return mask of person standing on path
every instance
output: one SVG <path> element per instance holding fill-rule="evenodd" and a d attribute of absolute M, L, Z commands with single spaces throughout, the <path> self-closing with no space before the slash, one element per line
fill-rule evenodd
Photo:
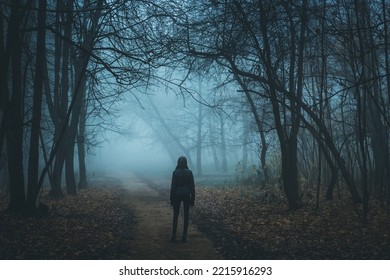
<path fill-rule="evenodd" d="M 178 160 L 176 168 L 173 172 L 170 193 L 170 201 L 173 208 L 173 225 L 171 241 L 176 241 L 176 237 L 178 221 L 179 214 L 181 203 L 183 201 L 184 213 L 184 226 L 182 236 L 182 241 L 185 242 L 187 241 L 187 235 L 189 220 L 189 212 L 190 206 L 194 206 L 195 198 L 195 188 L 194 179 L 192 171 L 188 169 L 186 157 L 182 156 L 178 158 Z"/>

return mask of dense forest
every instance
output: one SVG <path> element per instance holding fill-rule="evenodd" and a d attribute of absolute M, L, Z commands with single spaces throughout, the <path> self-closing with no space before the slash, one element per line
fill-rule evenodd
<path fill-rule="evenodd" d="M 260 188 L 278 184 L 290 211 L 302 208 L 305 194 L 311 193 L 318 209 L 323 200 L 335 200 L 336 193 L 346 193 L 353 207 L 358 207 L 363 222 L 368 220 L 372 203 L 387 208 L 390 200 L 389 134 L 390 130 L 390 3 L 385 0 L 366 1 L 254 0 L 141 0 L 55 0 L 3 0 L 0 5 L 0 190 L 9 203 L 7 207 L 12 213 L 30 215 L 37 211 L 40 193 L 45 184 L 50 190 L 50 196 L 58 200 L 68 195 L 77 196 L 79 191 L 88 187 L 88 152 L 98 147 L 106 130 L 115 128 L 114 110 L 123 99 L 133 100 L 127 111 L 135 114 L 145 123 L 173 163 L 181 153 L 188 158 L 189 164 L 199 176 L 212 169 L 222 174 L 232 170 L 242 182 L 250 182 Z M 172 97 L 179 101 L 185 111 L 179 112 L 161 102 Z"/>

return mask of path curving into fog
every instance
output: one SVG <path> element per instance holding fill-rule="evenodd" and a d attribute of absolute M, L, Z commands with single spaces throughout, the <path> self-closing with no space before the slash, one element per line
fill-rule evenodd
<path fill-rule="evenodd" d="M 133 209 L 137 223 L 134 231 L 135 235 L 133 236 L 135 243 L 134 253 L 135 259 L 151 259 L 159 260 L 168 259 L 183 259 L 187 260 L 196 259 L 224 259 L 217 251 L 210 240 L 203 234 L 195 226 L 190 223 L 188 231 L 188 241 L 184 243 L 180 241 L 173 242 L 170 241 L 173 211 L 168 203 L 168 198 L 163 196 L 156 190 L 149 186 L 147 182 L 133 173 L 127 172 L 119 175 L 122 185 L 128 192 L 124 199 L 124 203 Z M 182 212 L 179 218 L 178 233 L 178 239 L 180 240 L 181 234 L 183 217 Z"/>

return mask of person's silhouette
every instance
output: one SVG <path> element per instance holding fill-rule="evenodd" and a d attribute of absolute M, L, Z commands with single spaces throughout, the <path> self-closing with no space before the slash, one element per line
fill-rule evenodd
<path fill-rule="evenodd" d="M 178 160 L 176 168 L 173 172 L 170 193 L 170 201 L 173 208 L 174 213 L 173 218 L 173 225 L 171 241 L 176 241 L 176 236 L 178 221 L 179 214 L 181 202 L 183 202 L 184 212 L 184 225 L 182 237 L 182 241 L 185 242 L 187 241 L 187 235 L 189 219 L 189 210 L 190 206 L 194 206 L 195 198 L 195 188 L 194 179 L 192 171 L 188 169 L 186 157 L 180 156 Z"/>

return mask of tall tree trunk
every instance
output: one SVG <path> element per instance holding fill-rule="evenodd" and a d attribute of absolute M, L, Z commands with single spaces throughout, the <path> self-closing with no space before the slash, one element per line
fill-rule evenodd
<path fill-rule="evenodd" d="M 225 131 L 225 125 L 224 121 L 222 117 L 220 117 L 220 130 L 221 148 L 222 167 L 222 172 L 226 173 L 228 172 L 227 157 L 227 149 Z"/>
<path fill-rule="evenodd" d="M 297 148 L 297 137 L 292 137 L 286 141 L 281 143 L 282 168 L 283 188 L 287 198 L 290 210 L 294 210 L 301 207 L 299 192 L 298 173 Z"/>
<path fill-rule="evenodd" d="M 77 193 L 77 187 L 75 175 L 74 162 L 74 153 L 75 141 L 73 137 L 72 136 L 73 140 L 69 140 L 72 138 L 68 136 L 68 139 L 65 158 L 65 172 L 66 188 L 67 194 L 72 195 L 76 195 Z"/>
<path fill-rule="evenodd" d="M 80 111 L 80 116 L 78 132 L 77 140 L 78 154 L 79 166 L 79 170 L 80 178 L 78 186 L 79 189 L 86 189 L 88 184 L 87 179 L 86 165 L 85 156 L 86 156 L 85 151 L 86 120 L 87 116 L 86 112 L 87 108 L 86 97 L 86 92 L 83 96 L 83 98 Z"/>
<path fill-rule="evenodd" d="M 99 30 L 99 20 L 102 12 L 103 0 L 98 0 L 90 17 L 84 17 L 83 26 L 84 29 L 82 47 L 78 52 L 74 52 L 73 58 L 75 59 L 74 63 L 75 69 L 75 84 L 72 102 L 73 107 L 71 119 L 64 138 L 66 141 L 65 154 L 66 158 L 65 169 L 66 185 L 67 193 L 73 195 L 77 194 L 77 187 L 75 175 L 74 164 L 75 146 L 82 107 L 85 106 L 84 102 L 86 94 L 86 88 L 87 78 L 86 74 L 88 65 L 93 48 L 95 39 Z M 89 8 L 89 4 L 88 1 L 83 4 Z M 73 4 L 73 0 L 68 2 Z"/>
<path fill-rule="evenodd" d="M 9 97 L 7 77 L 9 62 L 10 55 L 6 51 L 5 40 L 4 35 L 5 37 L 4 30 L 4 17 L 2 13 L 4 11 L 0 11 L 0 160 L 2 160 L 2 154 L 4 141 L 5 131 L 5 115 L 8 101 Z M 8 25 L 11 26 L 11 24 Z"/>
<path fill-rule="evenodd" d="M 262 122 L 260 126 L 261 130 L 259 131 L 260 135 L 261 145 L 260 156 L 260 160 L 263 172 L 264 180 L 264 182 L 268 182 L 269 180 L 269 169 L 267 164 L 266 157 L 268 149 L 268 144 L 265 137 L 265 133 L 263 127 L 263 126 Z"/>
<path fill-rule="evenodd" d="M 25 213 L 25 191 L 23 167 L 23 124 L 22 117 L 23 113 L 22 108 L 23 104 L 22 83 L 22 72 L 21 68 L 22 62 L 22 37 L 21 39 L 22 34 L 17 26 L 19 26 L 18 20 L 21 20 L 21 5 L 20 1 L 15 1 L 11 9 L 11 22 L 15 20 L 16 27 L 12 25 L 12 30 L 16 32 L 11 36 L 16 36 L 15 43 L 13 47 L 11 60 L 12 66 L 12 93 L 10 101 L 8 105 L 7 124 L 6 138 L 8 161 L 10 193 L 10 211 L 17 213 Z"/>
<path fill-rule="evenodd" d="M 209 135 L 210 143 L 212 151 L 213 159 L 216 172 L 220 170 L 220 164 L 217 151 L 215 139 L 216 139 L 215 134 L 215 129 L 212 124 L 212 122 L 213 121 L 209 120 Z"/>
<path fill-rule="evenodd" d="M 198 112 L 197 135 L 197 149 L 196 147 L 197 155 L 197 160 L 196 158 L 197 163 L 196 168 L 197 166 L 197 175 L 202 175 L 202 125 L 203 115 L 202 111 L 203 111 L 202 105 L 203 104 L 199 103 Z"/>
<path fill-rule="evenodd" d="M 38 194 L 40 189 L 37 184 L 38 183 L 39 161 L 39 144 L 41 125 L 42 96 L 45 68 L 46 59 L 45 40 L 46 16 L 46 0 L 41 0 L 39 3 L 38 22 L 37 43 L 37 52 L 35 68 L 34 90 L 32 116 L 30 143 L 29 163 L 28 168 L 27 198 L 27 207 L 31 210 L 35 210 Z"/>
<path fill-rule="evenodd" d="M 66 123 L 68 106 L 69 82 L 69 68 L 70 52 L 71 44 L 66 40 L 62 40 L 62 54 L 61 77 L 61 84 L 58 88 L 55 88 L 55 94 L 54 98 L 58 119 L 53 123 L 57 123 L 55 131 L 55 142 L 58 142 L 59 147 L 55 159 L 53 171 L 53 184 L 51 190 L 51 195 L 56 198 L 60 198 L 63 197 L 62 186 L 63 166 L 64 167 L 66 156 L 66 151 L 65 153 L 66 145 L 64 139 L 61 139 L 62 132 L 68 124 Z M 71 39 L 72 27 L 72 19 L 73 1 L 68 1 L 63 8 L 68 12 L 64 15 L 65 19 L 64 32 L 64 37 L 69 40 Z M 61 54 L 60 50 L 56 54 L 57 55 Z M 55 61 L 59 62 L 57 56 Z"/>
<path fill-rule="evenodd" d="M 248 165 L 248 150 L 249 132 L 250 130 L 247 118 L 246 119 L 246 115 L 243 114 L 242 119 L 243 117 L 242 123 L 243 121 L 243 127 L 242 146 L 242 160 L 241 164 L 242 170 L 240 171 L 244 174 L 246 172 Z"/>
<path fill-rule="evenodd" d="M 390 159 L 389 148 L 386 152 L 385 162 L 384 169 L 385 167 L 384 176 L 384 181 L 385 183 L 382 191 L 381 198 L 382 203 L 386 202 L 390 203 Z M 386 75 L 385 78 L 386 86 L 387 100 L 390 101 L 390 57 L 389 52 L 390 52 L 389 48 L 384 48 L 385 56 L 385 71 Z M 382 0 L 382 8 L 383 18 L 384 28 L 383 26 L 384 34 L 384 40 L 385 46 L 389 46 L 389 36 L 390 36 L 388 28 L 389 21 L 389 17 L 388 12 L 386 8 L 386 0 Z M 390 135 L 388 130 L 384 133 L 383 137 L 387 139 L 387 143 Z M 389 108 L 388 107 L 386 111 L 388 116 L 390 116 Z M 389 143 L 386 144 L 389 145 Z"/>
<path fill-rule="evenodd" d="M 75 67 L 75 73 L 76 79 L 78 86 L 75 87 L 74 100 L 74 106 L 70 123 L 65 137 L 66 141 L 66 149 L 65 147 L 66 155 L 65 171 L 66 185 L 67 193 L 73 195 L 77 195 L 77 187 L 75 175 L 74 164 L 75 147 L 81 111 L 84 104 L 83 100 L 85 100 L 87 79 L 85 75 L 85 66 L 88 63 L 87 58 L 82 55 L 78 60 Z"/>
<path fill-rule="evenodd" d="M 65 160 L 64 150 L 62 147 L 61 143 L 59 149 L 58 147 L 58 152 L 56 153 L 52 176 L 53 174 L 53 183 L 51 187 L 50 195 L 55 198 L 58 199 L 62 198 L 64 195 L 62 191 L 62 182 L 63 168 Z"/>

